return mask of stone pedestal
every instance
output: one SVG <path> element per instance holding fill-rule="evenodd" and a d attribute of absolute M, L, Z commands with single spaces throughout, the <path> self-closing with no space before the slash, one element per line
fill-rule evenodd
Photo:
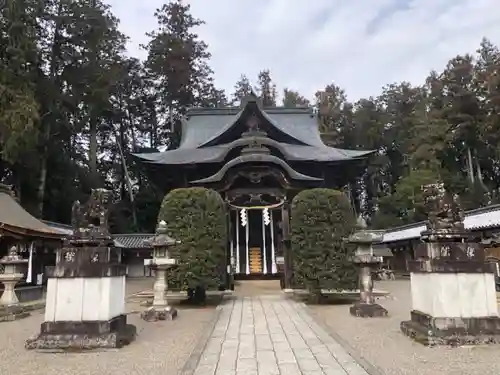
<path fill-rule="evenodd" d="M 439 259 L 413 263 L 411 275 L 412 303 L 411 320 L 401 322 L 401 331 L 416 341 L 425 345 L 449 345 L 454 346 L 483 344 L 500 342 L 500 325 L 493 272 L 488 265 L 482 262 L 464 261 L 445 261 Z"/>
<path fill-rule="evenodd" d="M 365 229 L 361 229 L 349 237 L 348 241 L 353 244 L 357 245 L 356 252 L 353 261 L 359 268 L 359 278 L 360 298 L 349 310 L 351 315 L 358 317 L 384 317 L 388 316 L 387 310 L 375 302 L 373 295 L 373 285 L 372 271 L 379 263 L 378 258 L 373 255 L 373 245 L 382 241 L 383 237 L 383 233 L 379 231 L 370 231 Z M 366 225 L 362 222 L 360 226 L 362 228 Z"/>
<path fill-rule="evenodd" d="M 176 259 L 170 258 L 168 248 L 180 242 L 167 235 L 168 229 L 165 221 L 161 221 L 158 225 L 155 236 L 148 241 L 153 248 L 153 259 L 147 264 L 154 270 L 156 275 L 153 287 L 153 297 L 152 306 L 141 313 L 141 318 L 146 321 L 171 320 L 177 318 L 177 310 L 168 304 L 167 295 L 168 288 L 167 275 L 168 269 L 176 264 Z"/>
<path fill-rule="evenodd" d="M 166 273 L 168 268 L 176 263 L 174 259 L 165 259 L 161 264 L 153 265 L 152 266 L 156 271 L 156 276 L 153 288 L 153 298 L 152 305 L 146 310 L 141 313 L 142 319 L 149 321 L 168 320 L 172 320 L 176 318 L 178 313 L 176 309 L 168 304 L 167 295 L 168 288 L 167 283 L 167 275 Z"/>
<path fill-rule="evenodd" d="M 375 298 L 373 296 L 373 289 L 372 266 L 368 263 L 360 263 L 360 300 L 352 305 L 349 310 L 351 315 L 364 318 L 381 317 L 388 317 L 388 311 L 383 307 L 375 302 Z M 373 264 L 379 264 L 374 262 Z"/>
<path fill-rule="evenodd" d="M 136 330 L 135 326 L 127 324 L 125 312 L 125 265 L 109 263 L 109 253 L 113 246 L 113 241 L 107 230 L 107 211 L 102 207 L 104 190 L 93 190 L 91 200 L 87 205 L 86 216 L 74 218 L 74 234 L 65 241 L 64 247 L 59 252 L 57 265 L 47 270 L 48 279 L 46 302 L 45 319 L 41 326 L 40 333 L 26 341 L 25 345 L 27 349 L 71 351 L 104 348 L 119 348 L 135 340 Z M 101 224 L 95 227 L 95 221 Z"/>
<path fill-rule="evenodd" d="M 15 285 L 23 278 L 23 274 L 0 274 L 0 281 L 4 286 L 4 291 L 0 299 L 0 305 L 7 306 L 17 305 L 19 302 L 15 290 Z"/>
<path fill-rule="evenodd" d="M 99 267 L 89 274 L 58 275 L 58 267 L 49 274 L 46 301 L 45 318 L 39 334 L 27 340 L 25 345 L 26 349 L 51 350 L 84 350 L 100 348 L 119 348 L 128 344 L 135 339 L 136 330 L 134 326 L 126 324 L 125 305 L 125 267 L 120 265 L 110 265 L 106 267 Z"/>

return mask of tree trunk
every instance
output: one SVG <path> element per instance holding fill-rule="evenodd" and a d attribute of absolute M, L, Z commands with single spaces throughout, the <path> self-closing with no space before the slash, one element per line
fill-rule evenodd
<path fill-rule="evenodd" d="M 485 191 L 487 191 L 488 190 L 484 182 L 482 171 L 477 154 L 477 152 L 474 152 L 475 159 L 475 163 L 476 167 L 478 180 Z"/>
<path fill-rule="evenodd" d="M 467 164 L 470 182 L 473 183 L 475 182 L 474 169 L 473 165 L 471 149 L 468 146 L 467 151 Z"/>
<path fill-rule="evenodd" d="M 97 162 L 97 151 L 98 147 L 97 136 L 97 120 L 93 113 L 91 113 L 89 125 L 90 125 L 89 137 L 90 135 L 89 144 L 89 167 L 91 179 L 91 183 L 94 188 L 98 187 L 98 183 L 99 177 L 98 179 Z"/>
<path fill-rule="evenodd" d="M 39 218 L 43 218 L 44 203 L 47 178 L 47 146 L 44 147 L 44 152 L 41 153 L 40 158 L 40 173 L 38 186 L 37 193 L 37 213 Z M 49 133 L 51 128 L 47 127 Z"/>
<path fill-rule="evenodd" d="M 39 218 L 43 217 L 48 164 L 47 166 L 48 152 L 48 143 L 50 139 L 51 131 L 51 127 L 53 116 L 53 109 L 55 105 L 52 98 L 46 113 L 40 120 L 43 125 L 44 132 L 42 140 L 43 144 L 40 154 L 40 170 L 39 181 L 37 191 L 37 211 Z M 50 68 L 50 74 L 49 81 L 52 86 L 53 92 L 61 93 L 61 86 L 57 77 L 58 65 L 58 61 L 61 51 L 61 37 L 60 33 L 62 25 L 62 19 L 61 15 L 63 7 L 61 1 L 58 2 L 57 19 L 54 29 L 54 33 L 52 42 L 51 55 L 49 64 Z"/>
<path fill-rule="evenodd" d="M 99 118 L 97 111 L 96 98 L 91 98 L 90 108 L 89 125 L 89 165 L 92 187 L 96 188 L 100 186 L 97 165 L 98 142 L 97 138 Z M 98 55 L 97 46 L 92 45 L 89 52 L 90 66 L 94 75 L 95 75 L 95 71 L 98 67 Z M 92 0 L 91 5 L 94 10 L 96 7 L 96 0 Z"/>

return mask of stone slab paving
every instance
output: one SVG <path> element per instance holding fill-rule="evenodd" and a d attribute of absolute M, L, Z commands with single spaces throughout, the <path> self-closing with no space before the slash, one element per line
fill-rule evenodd
<path fill-rule="evenodd" d="M 310 317 L 302 304 L 285 299 L 280 296 L 257 296 L 241 298 L 226 302 L 222 307 L 222 311 L 193 375 L 369 375 L 349 354 L 346 350 Z"/>

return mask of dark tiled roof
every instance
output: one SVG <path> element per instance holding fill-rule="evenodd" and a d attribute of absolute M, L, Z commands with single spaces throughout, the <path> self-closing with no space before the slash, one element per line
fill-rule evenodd
<path fill-rule="evenodd" d="M 225 133 L 233 125 L 243 112 L 242 108 L 230 108 L 226 109 L 193 109 L 187 113 L 188 119 L 184 124 L 182 138 L 180 148 L 196 148 L 209 142 L 221 134 Z M 320 137 L 316 116 L 315 116 L 310 108 L 264 108 L 262 112 L 272 125 L 281 131 L 287 134 L 306 145 L 324 147 L 324 144 Z"/>
<path fill-rule="evenodd" d="M 8 187 L 2 185 L 0 191 L 0 228 L 6 231 L 18 234 L 45 238 L 48 237 L 61 237 L 65 234 L 56 228 L 54 228 L 39 220 L 26 211 L 16 200 Z"/>
<path fill-rule="evenodd" d="M 134 154 L 144 162 L 175 165 L 180 164 L 209 163 L 220 162 L 224 159 L 231 146 L 230 144 L 223 145 L 191 149 L 180 148 L 161 152 Z M 325 146 L 319 147 L 297 145 L 293 145 L 281 143 L 280 145 L 286 153 L 286 159 L 294 161 L 299 161 L 308 160 L 321 162 L 340 161 L 353 159 L 365 156 L 373 152 L 369 151 L 362 151 L 338 149 Z"/>
<path fill-rule="evenodd" d="M 214 144 L 215 139 L 231 129 L 237 122 L 244 110 L 239 108 L 207 109 L 193 109 L 189 110 L 183 123 L 181 144 L 178 149 L 161 152 L 143 153 L 133 154 L 145 163 L 172 165 L 203 163 L 213 163 L 222 161 L 233 144 Z M 316 117 L 310 108 L 264 108 L 261 113 L 274 128 L 295 140 L 300 144 L 281 143 L 281 147 L 287 160 L 300 161 L 311 161 L 326 162 L 347 160 L 365 157 L 374 151 L 366 151 L 346 150 L 326 146 L 320 136 Z"/>
<path fill-rule="evenodd" d="M 134 249 L 151 248 L 144 242 L 154 236 L 154 234 L 135 233 L 133 234 L 117 234 L 113 235 L 114 242 L 116 247 L 123 248 Z"/>
<path fill-rule="evenodd" d="M 500 227 L 500 205 L 497 204 L 472 210 L 465 212 L 465 217 L 464 221 L 465 229 L 470 230 L 479 230 Z M 422 231 L 426 229 L 426 221 L 415 223 L 394 228 L 388 229 L 384 234 L 384 238 L 383 242 L 394 242 L 419 238 Z"/>
<path fill-rule="evenodd" d="M 116 234 L 112 235 L 114 241 L 114 245 L 120 248 L 139 249 L 144 248 L 146 249 L 151 248 L 145 244 L 144 241 L 154 236 L 154 234 L 142 233 L 131 233 L 129 234 Z M 43 221 L 43 223 L 50 227 L 62 232 L 65 235 L 71 235 L 73 231 L 70 225 L 55 222 L 47 221 Z"/>

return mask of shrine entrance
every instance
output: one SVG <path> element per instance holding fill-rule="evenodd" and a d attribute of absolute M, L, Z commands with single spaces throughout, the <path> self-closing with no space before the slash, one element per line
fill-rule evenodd
<path fill-rule="evenodd" d="M 268 278 L 279 277 L 280 271 L 278 268 L 278 264 L 283 257 L 283 251 L 281 243 L 281 222 L 282 218 L 281 211 L 281 207 L 271 206 L 265 206 L 261 207 L 231 207 L 230 212 L 230 264 L 235 275 L 240 278 L 247 276 L 255 277 L 260 276 Z"/>

